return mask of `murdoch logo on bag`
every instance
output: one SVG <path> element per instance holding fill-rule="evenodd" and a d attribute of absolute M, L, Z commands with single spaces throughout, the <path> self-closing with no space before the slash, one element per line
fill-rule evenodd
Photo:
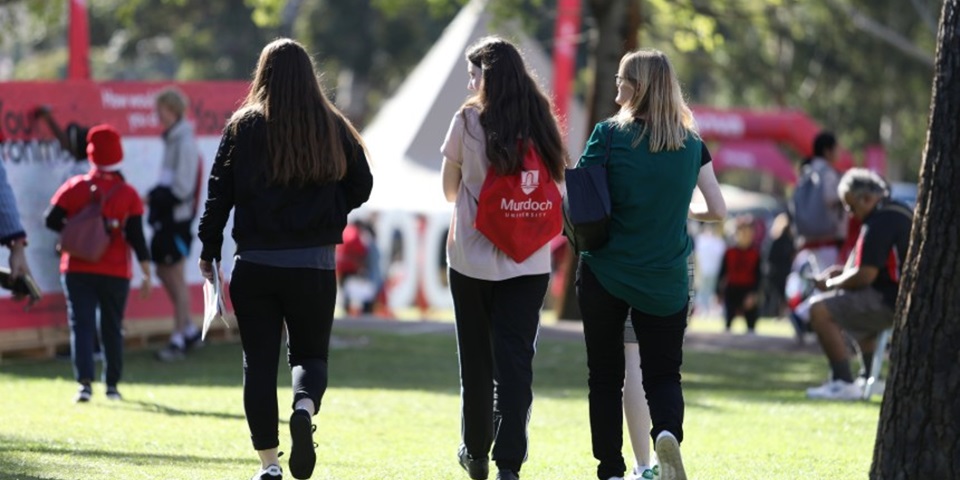
<path fill-rule="evenodd" d="M 525 195 L 530 195 L 539 185 L 539 170 L 534 170 L 532 171 L 521 171 L 521 189 Z"/>

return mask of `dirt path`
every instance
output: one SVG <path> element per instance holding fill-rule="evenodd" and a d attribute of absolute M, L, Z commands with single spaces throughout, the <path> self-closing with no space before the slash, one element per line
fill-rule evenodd
<path fill-rule="evenodd" d="M 685 341 L 685 348 L 703 351 L 741 350 L 771 352 L 810 353 L 817 354 L 821 351 L 814 341 L 801 346 L 792 338 L 758 335 L 737 335 L 721 333 L 688 332 Z M 423 321 L 402 321 L 381 319 L 372 317 L 355 318 L 337 319 L 334 324 L 334 332 L 350 330 L 380 330 L 402 335 L 413 335 L 439 333 L 454 334 L 454 326 L 451 322 Z M 582 340 L 582 324 L 578 322 L 559 322 L 553 325 L 541 327 L 540 334 L 543 338 L 566 340 Z"/>

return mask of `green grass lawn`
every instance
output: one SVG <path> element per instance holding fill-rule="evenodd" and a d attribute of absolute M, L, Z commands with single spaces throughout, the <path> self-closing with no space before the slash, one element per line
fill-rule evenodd
<path fill-rule="evenodd" d="M 128 353 L 122 403 L 106 401 L 101 385 L 95 385 L 95 400 L 83 406 L 69 403 L 75 390 L 68 361 L 6 363 L 0 367 L 0 479 L 39 480 L 112 479 L 248 479 L 257 467 L 242 409 L 240 349 L 236 344 L 208 346 L 184 362 L 168 365 L 156 363 L 147 351 Z M 730 351 L 721 353 L 686 352 L 684 377 L 687 406 L 683 451 L 688 471 L 693 479 L 861 479 L 868 472 L 879 409 L 878 401 L 852 404 L 813 402 L 803 398 L 803 388 L 824 380 L 824 360 L 811 354 Z M 317 422 L 318 464 L 313 479 L 467 479 L 454 458 L 460 435 L 456 347 L 452 336 L 444 334 L 403 335 L 340 330 L 338 338 L 353 346 L 337 348 L 331 356 L 330 386 Z M 587 416 L 585 355 L 581 341 L 541 340 L 535 368 L 535 400 L 530 429 L 530 457 L 522 473 L 525 479 L 595 479 Z M 289 404 L 289 374 L 282 374 L 278 394 L 283 412 Z M 289 450 L 285 414 L 281 417 L 281 450 Z"/>

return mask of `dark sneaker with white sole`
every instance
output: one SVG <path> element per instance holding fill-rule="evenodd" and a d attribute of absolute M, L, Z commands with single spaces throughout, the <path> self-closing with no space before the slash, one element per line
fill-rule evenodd
<path fill-rule="evenodd" d="M 109 400 L 120 401 L 123 399 L 121 395 L 116 386 L 108 386 L 106 390 L 106 396 Z"/>
<path fill-rule="evenodd" d="M 462 445 L 459 450 L 458 455 L 460 465 L 468 474 L 471 479 L 476 480 L 486 480 L 489 475 L 489 461 L 486 456 L 478 458 L 475 458 L 468 454 L 466 447 Z"/>
<path fill-rule="evenodd" d="M 267 467 L 262 469 L 256 474 L 250 480 L 282 480 L 282 469 L 277 465 L 271 465 Z"/>
<path fill-rule="evenodd" d="M 74 398 L 74 403 L 85 403 L 89 402 L 92 396 L 92 389 L 90 384 L 80 384 L 77 393 Z"/>
<path fill-rule="evenodd" d="M 312 415 L 305 409 L 296 409 L 290 417 L 290 430 L 292 443 L 289 463 L 290 473 L 295 479 L 308 479 L 312 475 L 316 461 L 315 445 L 312 435 L 316 428 L 312 423 Z"/>

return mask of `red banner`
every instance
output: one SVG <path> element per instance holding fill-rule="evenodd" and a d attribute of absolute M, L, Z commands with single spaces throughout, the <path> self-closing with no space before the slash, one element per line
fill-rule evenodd
<path fill-rule="evenodd" d="M 90 80 L 89 55 L 89 32 L 86 0 L 70 0 L 69 11 L 69 53 L 67 78 L 71 80 Z"/>
<path fill-rule="evenodd" d="M 67 81 L 63 82 L 22 82 L 0 83 L 0 137 L 5 137 L 7 141 L 23 141 L 52 138 L 43 125 L 32 120 L 32 112 L 40 105 L 49 106 L 55 119 L 62 125 L 72 122 L 87 126 L 103 123 L 110 123 L 124 136 L 155 136 L 161 134 L 162 128 L 155 113 L 155 95 L 166 86 L 175 85 L 191 99 L 187 116 L 194 122 L 198 135 L 220 135 L 225 121 L 239 105 L 246 93 L 248 82 L 194 82 L 184 83 L 162 82 L 107 82 Z"/>
<path fill-rule="evenodd" d="M 580 23 L 581 0 L 560 0 L 558 4 L 554 38 L 553 61 L 553 98 L 556 112 L 563 125 L 566 125 L 569 103 L 571 96 Z M 564 127 L 564 134 L 568 130 Z"/>

